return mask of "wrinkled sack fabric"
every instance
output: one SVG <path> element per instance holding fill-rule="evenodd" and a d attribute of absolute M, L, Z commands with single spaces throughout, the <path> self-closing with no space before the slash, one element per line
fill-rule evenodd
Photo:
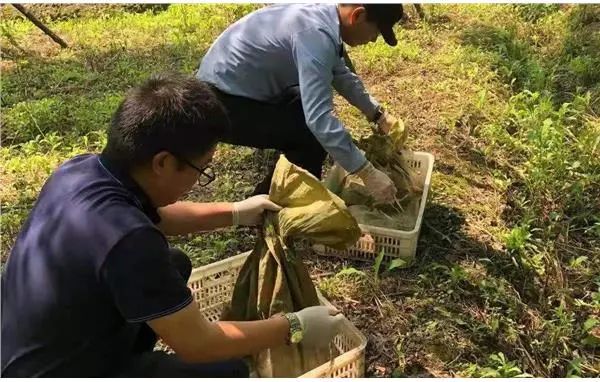
<path fill-rule="evenodd" d="M 282 155 L 278 160 L 272 179 L 269 196 L 271 200 L 284 208 L 276 213 L 270 211 L 266 214 L 263 228 L 254 248 L 241 270 L 234 288 L 231 304 L 223 311 L 222 320 L 241 321 L 265 319 L 279 313 L 295 312 L 307 307 L 320 304 L 314 285 L 301 258 L 293 249 L 293 242 L 300 239 L 306 239 L 338 249 L 344 249 L 356 242 L 360 236 L 360 228 L 342 200 L 324 187 L 319 180 L 306 171 L 292 164 Z M 330 360 L 329 347 L 322 349 L 306 348 L 302 343 L 263 351 L 255 357 L 255 367 L 260 377 L 296 377 Z"/>
<path fill-rule="evenodd" d="M 383 205 L 376 205 L 368 189 L 360 178 L 353 174 L 349 174 L 339 166 L 334 166 L 326 183 L 328 188 L 343 199 L 352 214 L 360 224 L 393 229 L 410 231 L 414 228 L 417 220 L 422 192 L 422 188 L 415 179 L 414 172 L 410 167 L 406 157 L 409 153 L 398 149 L 402 143 L 402 134 L 391 131 L 390 136 L 372 135 L 360 140 L 357 144 L 364 151 L 367 158 L 375 167 L 388 175 L 397 188 L 396 200 L 392 203 Z M 397 131 L 405 131 L 403 127 Z"/>

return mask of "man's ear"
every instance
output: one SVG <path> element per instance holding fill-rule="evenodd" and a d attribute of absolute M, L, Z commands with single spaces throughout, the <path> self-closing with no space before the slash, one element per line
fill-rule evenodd
<path fill-rule="evenodd" d="M 172 154 L 166 151 L 161 151 L 153 156 L 152 161 L 152 172 L 157 175 L 163 175 L 168 168 L 174 164 L 172 163 L 175 159 Z"/>
<path fill-rule="evenodd" d="M 362 6 L 356 6 L 350 15 L 350 25 L 354 25 L 362 23 L 366 21 L 366 17 L 367 13 L 365 8 Z"/>

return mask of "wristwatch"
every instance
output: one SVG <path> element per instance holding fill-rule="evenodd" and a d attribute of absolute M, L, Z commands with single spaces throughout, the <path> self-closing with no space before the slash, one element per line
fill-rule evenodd
<path fill-rule="evenodd" d="M 378 106 L 374 115 L 371 121 L 369 122 L 376 123 L 380 119 L 383 114 L 384 110 L 382 106 Z"/>
<path fill-rule="evenodd" d="M 303 331 L 302 326 L 296 314 L 292 313 L 288 313 L 283 315 L 288 321 L 290 328 L 287 339 L 287 344 L 296 344 L 302 341 L 303 337 Z"/>

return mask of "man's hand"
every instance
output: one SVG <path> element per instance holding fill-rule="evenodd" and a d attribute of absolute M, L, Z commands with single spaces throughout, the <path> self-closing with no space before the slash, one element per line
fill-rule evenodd
<path fill-rule="evenodd" d="M 268 195 L 257 195 L 242 201 L 234 203 L 232 212 L 233 216 L 233 225 L 252 226 L 258 225 L 262 222 L 264 210 L 274 211 L 278 211 L 282 209 L 282 207 L 272 202 L 268 199 Z"/>
<path fill-rule="evenodd" d="M 391 203 L 394 199 L 397 192 L 395 185 L 387 175 L 374 167 L 368 160 L 367 162 L 359 171 L 355 173 L 359 178 L 361 178 L 365 185 L 377 202 L 382 203 Z"/>
<path fill-rule="evenodd" d="M 312 306 L 295 313 L 302 327 L 303 336 L 301 342 L 304 345 L 308 347 L 325 347 L 331 342 L 338 332 L 344 318 L 342 314 L 334 308 L 322 306 Z"/>
<path fill-rule="evenodd" d="M 396 118 L 390 114 L 385 111 L 381 116 L 377 122 L 378 127 L 385 134 L 389 135 L 397 149 L 399 149 L 403 147 L 406 141 L 408 134 L 408 130 L 405 126 L 402 120 Z"/>

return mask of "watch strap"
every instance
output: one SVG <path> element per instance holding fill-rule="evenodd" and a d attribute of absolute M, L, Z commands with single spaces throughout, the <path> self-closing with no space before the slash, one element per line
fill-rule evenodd
<path fill-rule="evenodd" d="M 298 343 L 302 340 L 303 334 L 302 326 L 299 319 L 297 315 L 293 313 L 287 313 L 283 315 L 288 321 L 290 327 L 286 341 L 288 345 Z"/>
<path fill-rule="evenodd" d="M 384 110 L 383 107 L 379 106 L 378 106 L 374 115 L 371 121 L 369 122 L 376 123 L 377 123 L 379 119 L 380 119 L 383 114 Z"/>

